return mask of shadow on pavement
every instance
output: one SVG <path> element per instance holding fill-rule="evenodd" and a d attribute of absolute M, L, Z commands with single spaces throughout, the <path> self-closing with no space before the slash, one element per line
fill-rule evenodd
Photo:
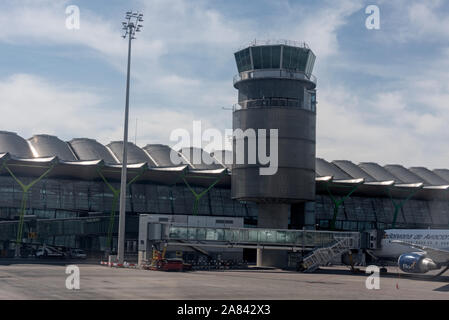
<path fill-rule="evenodd" d="M 445 285 L 439 288 L 434 289 L 433 291 L 445 292 L 449 292 L 449 284 Z"/>
<path fill-rule="evenodd" d="M 422 281 L 439 282 L 449 282 L 449 276 L 442 275 L 437 277 L 431 274 L 412 274 L 393 272 L 389 272 L 380 274 L 381 277 L 390 278 L 402 278 Z M 348 275 L 364 277 L 368 275 L 363 268 L 359 270 L 361 271 L 355 272 L 350 271 L 352 270 L 325 268 L 325 269 L 321 268 L 317 270 L 314 273 L 321 274 Z"/>
<path fill-rule="evenodd" d="M 29 264 L 52 265 L 58 265 L 81 264 L 99 264 L 99 260 L 92 260 L 88 259 L 84 260 L 70 259 L 53 259 L 47 258 L 49 259 L 26 258 L 0 258 L 0 266 L 18 265 Z"/>

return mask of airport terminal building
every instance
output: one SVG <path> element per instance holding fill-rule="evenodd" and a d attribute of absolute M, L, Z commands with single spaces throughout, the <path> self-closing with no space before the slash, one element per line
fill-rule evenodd
<path fill-rule="evenodd" d="M 213 155 L 200 150 L 203 159 L 213 160 L 193 165 L 191 158 L 196 149 L 188 148 L 174 151 L 168 145 L 152 144 L 140 147 L 128 142 L 128 177 L 126 237 L 126 251 L 136 253 L 139 228 L 139 214 L 157 215 L 161 221 L 170 221 L 170 217 L 189 216 L 186 220 L 206 226 L 228 227 L 232 226 L 359 231 L 392 228 L 447 228 L 449 224 L 449 169 L 406 168 L 398 164 L 382 166 L 372 162 L 354 163 L 349 160 L 326 161 L 315 156 L 316 80 L 311 73 L 316 58 L 313 53 L 305 44 L 279 43 L 255 43 L 235 53 L 238 74 L 234 80 L 234 86 L 238 91 L 238 103 L 233 111 L 233 128 L 279 128 L 279 170 L 273 177 L 262 177 L 254 174 L 257 165 L 230 165 L 223 162 L 225 151 L 217 151 Z M 91 138 L 80 138 L 64 141 L 54 136 L 41 134 L 25 139 L 12 132 L 0 131 L 0 252 L 4 257 L 14 251 L 16 242 L 58 245 L 100 253 L 116 247 L 118 223 L 118 205 L 123 142 L 117 141 L 104 145 Z M 174 166 L 170 159 L 170 152 L 177 152 L 183 163 Z"/>
<path fill-rule="evenodd" d="M 20 213 L 24 212 L 22 241 L 44 243 L 97 251 L 107 250 L 108 232 L 113 217 L 112 237 L 115 243 L 118 226 L 118 195 L 120 175 L 120 142 L 114 142 L 105 146 L 91 139 L 75 139 L 66 143 L 50 135 L 36 135 L 27 140 L 12 132 L 0 132 L 0 241 L 4 252 L 12 247 L 17 235 Z M 334 230 L 355 230 L 382 229 L 391 227 L 396 216 L 396 228 L 446 228 L 449 224 L 449 169 L 405 168 L 399 165 L 381 166 L 375 163 L 361 163 L 357 165 L 348 160 L 331 162 L 316 158 L 315 201 L 291 204 L 291 211 L 298 211 L 304 216 L 314 216 L 315 226 L 305 226 L 303 221 L 289 221 L 290 228 L 314 227 L 328 231 L 334 221 Z M 129 160 L 127 212 L 127 248 L 131 251 L 135 250 L 138 228 L 139 214 L 180 215 L 216 217 L 219 226 L 231 226 L 235 218 L 241 218 L 246 226 L 257 226 L 258 208 L 252 203 L 231 199 L 231 181 L 232 169 L 221 164 L 217 158 L 216 164 L 195 166 L 188 163 L 190 149 L 180 150 L 185 156 L 186 164 L 174 167 L 169 164 L 170 147 L 163 145 L 147 145 L 142 149 L 129 142 Z"/>

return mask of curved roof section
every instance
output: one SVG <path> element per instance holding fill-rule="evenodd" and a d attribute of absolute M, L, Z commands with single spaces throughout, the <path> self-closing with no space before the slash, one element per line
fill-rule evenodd
<path fill-rule="evenodd" d="M 331 162 L 341 169 L 353 178 L 356 179 L 362 178 L 367 182 L 374 182 L 377 180 L 352 162 L 347 160 L 335 160 Z"/>
<path fill-rule="evenodd" d="M 348 180 L 352 179 L 352 177 L 334 164 L 330 163 L 325 160 L 321 158 L 316 158 L 316 175 L 321 177 L 328 176 L 332 176 L 334 179 L 339 180 Z"/>
<path fill-rule="evenodd" d="M 171 148 L 167 145 L 159 144 L 148 144 L 142 149 L 150 156 L 157 167 L 173 167 L 177 166 L 188 165 L 187 161 L 177 152 Z M 173 155 L 179 159 L 180 163 L 172 162 L 171 155 L 173 151 Z"/>
<path fill-rule="evenodd" d="M 31 138 L 28 141 L 33 151 L 34 157 L 49 157 L 56 156 L 60 159 L 66 161 L 75 161 L 77 160 L 75 156 L 69 147 L 67 143 L 61 140 L 55 136 L 42 134 L 40 135 L 35 135 Z"/>
<path fill-rule="evenodd" d="M 424 185 L 429 185 L 429 183 L 427 182 L 422 178 L 418 176 L 404 167 L 400 165 L 394 164 L 390 165 L 385 165 L 384 168 L 388 171 L 394 176 L 397 177 L 395 180 L 399 180 L 398 179 L 407 184 L 412 183 L 424 183 Z"/>
<path fill-rule="evenodd" d="M 449 169 L 435 169 L 432 171 L 440 177 L 444 179 L 444 180 L 449 182 Z"/>
<path fill-rule="evenodd" d="M 127 146 L 128 146 L 127 151 L 127 161 L 129 164 L 146 163 L 151 167 L 156 167 L 155 163 L 145 151 L 134 144 L 128 141 Z M 121 163 L 123 162 L 123 141 L 113 141 L 106 146 L 114 155 L 117 160 Z"/>
<path fill-rule="evenodd" d="M 26 140 L 21 137 L 17 134 L 13 132 L 4 131 L 0 131 L 0 153 L 8 153 L 15 157 L 28 159 L 33 158 L 32 152 Z"/>
<path fill-rule="evenodd" d="M 189 147 L 187 148 L 181 148 L 180 152 L 190 164 L 194 169 L 203 170 L 210 170 L 221 169 L 225 168 L 223 165 L 219 164 L 217 160 L 213 158 L 210 154 L 206 152 L 202 149 L 193 147 Z"/>
<path fill-rule="evenodd" d="M 375 179 L 378 181 L 388 181 L 393 180 L 397 183 L 405 183 L 397 177 L 396 177 L 387 170 L 378 164 L 373 162 L 363 162 L 358 164 L 358 165 L 361 169 L 365 171 Z"/>
<path fill-rule="evenodd" d="M 118 162 L 114 158 L 110 151 L 103 145 L 93 139 L 83 138 L 77 138 L 70 141 L 69 143 L 76 156 L 80 160 L 104 160 L 105 163 L 112 164 L 117 164 Z"/>
<path fill-rule="evenodd" d="M 421 178 L 430 185 L 438 186 L 439 185 L 449 185 L 449 181 L 447 181 L 435 173 L 426 168 L 422 167 L 412 167 L 408 169 Z"/>

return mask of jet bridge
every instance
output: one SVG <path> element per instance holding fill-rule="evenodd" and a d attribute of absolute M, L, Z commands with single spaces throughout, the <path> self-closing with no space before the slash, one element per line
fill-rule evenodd
<path fill-rule="evenodd" d="M 336 232 L 328 231 L 296 230 L 253 228 L 218 228 L 187 226 L 181 226 L 164 223 L 148 223 L 147 239 L 139 239 L 140 245 L 139 250 L 147 250 L 147 255 L 152 245 L 159 245 L 163 243 L 169 246 L 184 246 L 201 248 L 207 251 L 207 247 L 240 248 L 250 248 L 260 250 L 259 253 L 263 254 L 263 250 L 280 250 L 296 252 L 305 251 L 312 251 L 320 248 L 333 247 L 337 241 L 344 244 L 344 250 L 361 249 L 361 234 L 358 232 Z M 258 265 L 261 263 L 258 258 Z M 139 257 L 144 256 L 139 253 Z"/>

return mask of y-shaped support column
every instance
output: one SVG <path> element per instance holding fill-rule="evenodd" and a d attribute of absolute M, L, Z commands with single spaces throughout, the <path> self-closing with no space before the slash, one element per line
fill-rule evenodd
<path fill-rule="evenodd" d="M 182 178 L 184 182 L 188 188 L 192 193 L 193 194 L 195 199 L 193 211 L 193 215 L 197 215 L 198 211 L 199 202 L 201 198 L 215 186 L 222 178 L 224 174 L 223 172 L 211 185 L 200 193 L 196 193 L 195 191 L 190 185 L 185 178 L 185 176 L 186 175 L 182 174 Z"/>
<path fill-rule="evenodd" d="M 16 241 L 16 249 L 15 256 L 20 256 L 20 248 L 22 240 L 23 227 L 24 221 L 24 217 L 26 209 L 27 204 L 28 192 L 34 185 L 40 181 L 51 172 L 55 165 L 54 163 L 40 176 L 27 185 L 23 183 L 20 179 L 17 178 L 7 165 L 5 162 L 4 166 L 11 176 L 20 186 L 22 190 L 22 197 L 21 204 L 20 215 L 17 234 Z"/>
<path fill-rule="evenodd" d="M 345 200 L 351 196 L 353 192 L 355 192 L 361 183 L 358 183 L 350 189 L 349 193 L 348 193 L 344 196 L 338 200 L 333 196 L 328 186 L 328 183 L 326 183 L 326 189 L 333 203 L 333 212 L 334 210 L 332 221 L 331 219 L 330 229 L 333 230 L 335 229 L 335 225 L 338 213 L 339 207 L 343 204 Z"/>
<path fill-rule="evenodd" d="M 107 180 L 100 170 L 97 167 L 97 172 L 102 179 L 111 191 L 113 195 L 112 205 L 111 210 L 110 219 L 108 227 L 107 245 L 111 251 L 112 249 L 112 237 L 115 219 L 116 208 L 120 194 L 120 189 L 114 188 Z M 128 187 L 138 179 L 145 171 L 145 169 L 142 169 L 134 178 L 127 183 L 127 187 Z"/>
<path fill-rule="evenodd" d="M 392 229 L 394 229 L 396 225 L 397 219 L 397 218 L 399 211 L 405 204 L 420 188 L 417 188 L 410 193 L 408 195 L 406 198 L 398 202 L 394 200 L 391 194 L 391 188 L 388 188 L 388 194 L 392 203 L 394 207 L 394 214 L 392 224 Z"/>

